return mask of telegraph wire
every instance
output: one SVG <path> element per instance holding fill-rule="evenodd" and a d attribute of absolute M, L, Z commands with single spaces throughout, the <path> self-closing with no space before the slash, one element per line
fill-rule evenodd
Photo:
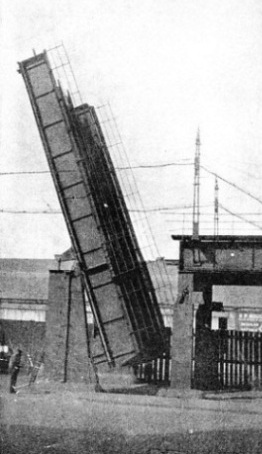
<path fill-rule="evenodd" d="M 116 170 L 124 170 L 143 169 L 147 169 L 162 168 L 176 166 L 190 166 L 194 163 L 172 162 L 170 163 L 146 165 L 128 166 L 115 167 Z M 199 166 L 208 173 L 215 176 L 222 181 L 233 187 L 241 192 L 255 200 L 261 204 L 262 204 L 262 199 L 254 195 L 248 191 L 242 188 L 236 184 L 230 181 L 216 173 L 206 168 L 204 165 Z M 0 176 L 24 175 L 32 175 L 47 174 L 51 175 L 51 172 L 48 170 L 41 170 L 39 171 L 18 171 L 4 172 L 0 172 Z M 64 170 L 58 173 L 71 173 L 75 170 Z"/>
<path fill-rule="evenodd" d="M 20 210 L 0 209 L 0 213 L 21 214 L 62 214 L 62 211 L 56 210 Z M 130 209 L 127 211 L 132 212 L 139 212 L 143 213 L 148 212 L 159 212 L 170 209 L 174 210 L 174 207 L 169 207 L 171 208 L 166 207 L 160 208 L 162 207 L 156 207 L 158 208 L 140 209 Z M 189 208 L 193 208 L 190 206 L 185 206 L 184 209 Z M 74 197 L 71 198 L 74 199 L 78 199 L 80 198 Z"/>
<path fill-rule="evenodd" d="M 254 222 L 250 220 L 248 220 L 242 216 L 235 213 L 228 209 L 223 206 L 224 205 L 219 204 L 220 207 L 225 211 L 231 215 L 238 218 L 247 223 L 248 223 L 257 228 L 260 230 L 262 230 L 262 227 L 257 224 Z"/>
<path fill-rule="evenodd" d="M 144 209 L 129 209 L 129 212 L 159 212 L 172 210 L 177 209 L 191 209 L 192 207 L 192 205 L 187 205 L 189 206 L 165 207 L 159 207 Z M 184 214 L 182 213 L 177 213 L 180 214 Z"/>
<path fill-rule="evenodd" d="M 194 163 L 172 162 L 170 163 L 146 165 L 127 166 L 115 167 L 116 170 L 124 170 L 143 169 L 147 169 L 162 168 L 176 166 L 190 166 Z M 204 165 L 199 166 L 208 173 L 215 176 L 222 181 L 230 185 L 241 192 L 255 200 L 261 204 L 262 204 L 262 199 L 254 195 L 248 191 L 242 188 L 236 184 L 230 181 L 216 173 L 206 168 Z M 48 170 L 42 170 L 38 171 L 18 171 L 0 172 L 0 176 L 24 175 L 32 175 L 47 174 L 51 175 L 51 172 Z M 68 170 L 63 170 L 58 173 L 71 173 L 75 170 Z"/>
<path fill-rule="evenodd" d="M 174 162 L 170 163 L 161 164 L 149 165 L 141 165 L 133 166 L 119 167 L 115 167 L 116 170 L 128 170 L 148 168 L 158 168 L 174 166 L 186 166 L 193 165 L 193 163 L 187 163 Z M 52 173 L 48 170 L 37 170 L 33 171 L 16 171 L 0 172 L 0 176 L 25 175 L 51 174 Z M 62 170 L 58 173 L 69 173 L 76 172 L 73 170 L 68 169 L 70 170 Z"/>
<path fill-rule="evenodd" d="M 124 170 L 143 169 L 147 169 L 162 168 L 174 166 L 190 166 L 194 163 L 176 162 L 172 162 L 170 163 L 159 164 L 130 166 L 116 167 L 116 170 Z M 262 204 L 262 199 L 256 196 L 232 182 L 205 167 L 204 165 L 199 166 L 205 171 L 210 174 L 215 176 L 222 181 L 238 190 L 251 198 L 261 204 Z M 34 171 L 16 171 L 0 172 L 0 176 L 30 175 L 49 174 L 51 177 L 51 172 L 48 170 L 36 170 Z M 137 210 L 139 209 L 128 210 L 131 212 L 143 212 L 164 211 L 171 210 L 177 208 L 165 207 L 148 209 L 142 210 L 143 209 Z M 74 172 L 74 170 L 64 170 L 60 173 L 70 173 Z M 192 208 L 192 206 L 185 206 L 180 209 L 188 209 Z M 23 213 L 27 214 L 28 213 L 20 210 L 16 213 Z M 254 213 L 243 213 L 246 215 L 256 214 Z M 41 212 L 43 213 L 51 214 L 54 212 Z M 41 213 L 32 212 L 30 214 L 36 214 Z M 234 215 L 229 210 L 228 214 Z M 240 214 L 234 216 L 242 216 Z M 1 209 L 0 212 L 4 212 Z M 9 212 L 6 209 L 5 212 Z M 256 213 L 259 215 L 262 213 Z M 58 214 L 57 212 L 53 214 Z M 253 221 L 248 221 L 251 223 Z"/>
<path fill-rule="evenodd" d="M 51 214 L 55 215 L 62 214 L 62 211 L 56 210 L 51 211 L 45 210 L 16 210 L 4 209 L 0 209 L 0 213 L 7 214 L 46 214 L 50 215 Z"/>
<path fill-rule="evenodd" d="M 165 222 L 170 223 L 184 223 L 188 224 L 190 223 L 190 219 L 185 220 L 179 219 L 174 221 L 174 220 L 167 219 Z M 248 220 L 235 214 L 230 214 L 231 216 L 238 217 L 239 219 L 238 221 L 234 221 L 234 224 L 243 224 L 243 222 L 249 222 Z M 211 220 L 202 220 L 201 223 L 203 224 L 207 224 L 213 227 L 214 221 L 210 219 Z M 223 224 L 232 224 L 232 221 L 227 219 L 227 220 L 220 221 L 222 225 Z M 262 226 L 259 227 L 257 224 L 253 223 L 253 225 L 259 228 L 262 228 Z"/>
<path fill-rule="evenodd" d="M 182 212 L 177 212 L 173 211 L 175 209 L 171 207 L 167 209 L 172 211 L 169 214 L 169 215 L 180 216 L 190 216 L 193 214 L 186 212 L 188 213 Z M 242 213 L 237 213 L 238 215 L 251 216 L 261 216 L 262 214 L 262 212 L 240 212 Z M 207 212 L 201 211 L 201 214 L 204 216 L 211 216 L 214 214 L 211 212 Z M 230 216 L 230 213 L 222 213 L 221 216 Z M 178 207 L 178 209 L 185 209 L 187 208 L 186 206 L 184 207 Z M 189 208 L 192 208 L 192 206 L 188 207 Z M 161 207 L 160 210 L 162 211 Z M 201 206 L 200 207 L 201 209 Z"/>
<path fill-rule="evenodd" d="M 127 170 L 140 169 L 144 169 L 161 168 L 175 166 L 191 166 L 195 163 L 187 163 L 173 162 L 171 163 L 158 164 L 146 165 L 140 165 L 121 167 L 116 167 L 116 170 Z"/>
<path fill-rule="evenodd" d="M 176 212 L 173 210 L 192 209 L 192 205 L 183 205 L 185 206 L 160 207 L 140 209 L 129 209 L 129 212 L 133 213 L 158 212 L 164 215 L 167 211 L 169 216 L 182 216 L 186 217 L 191 216 L 191 213 L 187 213 L 179 211 Z M 62 214 L 62 211 L 56 210 L 29 210 L 1 209 L 0 207 L 0 213 L 21 214 Z M 239 218 L 243 221 L 249 222 L 242 216 L 261 216 L 262 214 L 258 212 L 234 213 L 220 205 L 225 211 L 221 216 L 234 216 Z M 214 213 L 206 212 L 201 211 L 203 216 L 210 216 Z M 176 221 L 166 219 L 168 220 L 165 222 L 183 222 L 185 221 L 178 218 Z M 72 197 L 70 198 L 76 200 L 80 199 L 84 199 L 87 197 Z M 207 220 L 201 222 L 203 222 L 212 224 L 212 221 L 205 221 Z M 227 220 L 221 221 L 225 223 L 231 222 Z M 185 222 L 187 222 L 186 218 Z M 69 199 L 69 197 L 66 198 Z"/>
<path fill-rule="evenodd" d="M 236 184 L 228 180 L 214 172 L 209 170 L 205 166 L 201 165 L 200 167 L 208 173 L 216 177 L 222 181 L 230 185 L 241 192 L 255 200 L 261 204 L 262 204 L 262 199 L 261 199 L 256 196 L 255 196 L 248 191 L 240 187 Z"/>
<path fill-rule="evenodd" d="M 46 170 L 48 171 L 18 171 L 4 172 L 0 172 L 0 176 L 24 175 L 29 175 L 34 174 L 32 175 L 45 174 L 49 174 L 51 175 L 50 171 Z M 62 171 L 65 172 L 69 172 L 67 171 Z"/>

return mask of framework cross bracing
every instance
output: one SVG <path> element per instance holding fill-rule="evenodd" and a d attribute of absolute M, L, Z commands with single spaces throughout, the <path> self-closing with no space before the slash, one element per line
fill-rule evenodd
<path fill-rule="evenodd" d="M 139 247 L 125 202 L 95 110 L 87 104 L 74 105 L 69 93 L 65 94 L 55 79 L 47 54 L 44 52 L 20 63 L 19 67 L 27 89 L 56 189 L 75 253 L 77 257 L 82 273 L 84 285 L 101 338 L 95 345 L 94 354 L 94 363 L 107 362 L 113 365 L 155 358 L 166 349 L 165 329 L 153 286 L 146 265 Z"/>

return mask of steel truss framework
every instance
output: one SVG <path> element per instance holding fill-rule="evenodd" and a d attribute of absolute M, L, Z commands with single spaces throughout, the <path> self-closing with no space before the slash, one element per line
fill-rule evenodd
<path fill-rule="evenodd" d="M 70 95 L 64 93 L 55 78 L 46 51 L 18 64 L 19 70 L 23 77 L 29 96 L 55 186 L 74 250 L 80 266 L 84 285 L 100 335 L 94 349 L 94 360 L 96 364 L 107 362 L 112 365 L 130 363 L 155 358 L 166 350 L 166 338 L 164 325 L 150 276 L 139 247 L 125 202 L 95 110 L 86 103 L 74 108 Z"/>

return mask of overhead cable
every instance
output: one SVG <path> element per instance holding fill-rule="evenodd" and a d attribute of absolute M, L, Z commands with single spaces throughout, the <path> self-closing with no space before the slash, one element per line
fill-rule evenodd
<path fill-rule="evenodd" d="M 194 164 L 192 163 L 185 163 L 177 162 L 173 162 L 171 163 L 158 164 L 146 165 L 147 164 L 143 165 L 130 166 L 122 167 L 116 167 L 116 170 L 127 170 L 140 169 L 144 169 L 161 168 L 175 166 L 190 166 Z"/>
<path fill-rule="evenodd" d="M 250 197 L 255 200 L 261 204 L 262 204 L 262 199 L 261 199 L 256 196 L 255 196 L 248 191 L 240 187 L 234 183 L 222 177 L 216 173 L 212 171 L 211 171 L 204 166 L 202 165 L 199 166 L 208 173 L 215 176 L 226 183 L 237 189 L 246 195 Z"/>
<path fill-rule="evenodd" d="M 262 227 L 255 223 L 255 222 L 248 220 L 242 216 L 233 212 L 230 210 L 224 207 L 223 205 L 219 204 L 220 207 L 225 211 L 233 216 L 238 218 L 247 223 L 248 223 L 253 226 L 259 229 L 260 230 L 262 230 Z"/>
<path fill-rule="evenodd" d="M 0 213 L 9 214 L 49 214 L 47 215 L 54 214 L 52 215 L 62 214 L 62 212 L 58 210 L 57 211 L 53 210 L 52 211 L 44 210 L 20 210 L 0 209 Z"/>

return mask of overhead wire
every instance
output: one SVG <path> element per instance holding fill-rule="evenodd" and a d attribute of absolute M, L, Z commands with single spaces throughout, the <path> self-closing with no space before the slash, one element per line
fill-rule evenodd
<path fill-rule="evenodd" d="M 158 168 L 174 166 L 186 166 L 193 165 L 193 163 L 172 162 L 170 163 L 157 164 L 147 165 L 148 164 L 142 165 L 129 166 L 123 167 L 115 167 L 116 170 L 127 170 L 153 168 Z M 12 171 L 0 172 L 0 176 L 17 175 L 29 175 L 48 174 L 52 175 L 51 174 L 50 170 L 34 170 L 30 171 Z M 61 170 L 60 173 L 67 173 L 74 172 L 74 170 Z"/>
<path fill-rule="evenodd" d="M 211 171 L 204 166 L 202 165 L 199 166 L 208 173 L 216 177 L 222 181 L 233 187 L 241 192 L 255 200 L 259 203 L 262 204 L 262 199 L 261 199 L 258 197 L 253 195 L 253 194 L 246 190 L 242 188 L 236 184 L 232 182 L 212 171 Z"/>
<path fill-rule="evenodd" d="M 182 216 L 190 214 L 188 213 L 174 212 L 174 210 L 185 209 L 191 209 L 193 205 L 182 205 L 184 206 L 168 207 L 157 207 L 145 209 L 129 209 L 130 213 L 138 212 L 162 212 L 169 211 L 169 214 Z M 115 169 L 122 170 L 131 169 L 155 168 L 170 167 L 168 166 L 192 165 L 192 163 L 171 162 L 171 163 L 148 165 L 139 165 L 135 166 L 119 167 Z M 212 171 L 201 165 L 202 168 L 208 173 L 216 176 L 223 181 L 252 198 L 262 204 L 262 200 L 240 187 L 234 183 L 222 177 L 216 173 Z M 51 174 L 49 170 L 35 170 L 33 171 L 14 171 L 0 172 L 0 176 L 27 175 Z M 6 210 L 0 209 L 1 213 L 33 214 L 59 214 L 62 212 L 56 211 L 46 211 L 48 210 L 41 211 L 37 211 L 33 210 L 29 211 L 25 210 Z M 244 218 L 240 216 L 244 215 L 247 216 L 247 215 L 258 216 L 262 215 L 262 213 L 258 212 L 234 213 L 227 209 L 225 209 L 226 214 L 232 216 L 239 217 L 242 221 L 247 222 L 254 226 L 260 227 L 252 221 L 248 221 Z M 64 170 L 63 173 L 68 173 L 73 172 L 73 170 Z M 202 215 L 207 215 L 210 213 L 203 213 L 202 211 Z"/>
<path fill-rule="evenodd" d="M 50 211 L 46 210 L 18 210 L 4 209 L 0 209 L 0 213 L 9 214 L 46 214 L 51 215 L 49 214 L 58 215 L 58 214 L 61 215 L 62 213 L 62 211 L 58 210 L 54 210 Z"/>
<path fill-rule="evenodd" d="M 174 166 L 190 166 L 194 163 L 172 162 L 169 163 L 157 164 L 147 164 L 124 166 L 118 166 L 114 168 L 117 170 L 123 170 L 144 169 L 151 169 L 158 168 L 156 169 Z M 240 191 L 258 202 L 262 205 L 262 199 L 261 199 L 248 191 L 242 188 L 235 183 L 208 169 L 205 166 L 201 165 L 199 166 L 208 173 L 215 176 L 229 185 Z M 0 176 L 17 175 L 26 175 L 51 174 L 49 170 L 37 170 L 33 171 L 12 171 L 0 172 Z M 60 171 L 66 173 L 74 172 L 74 170 L 68 170 Z"/>
<path fill-rule="evenodd" d="M 194 164 L 192 163 L 186 163 L 176 162 L 172 162 L 170 163 L 157 164 L 147 165 L 138 165 L 122 167 L 116 167 L 116 170 L 124 170 L 143 169 L 152 169 L 156 168 L 157 169 L 166 167 L 177 166 L 190 166 Z"/>
<path fill-rule="evenodd" d="M 250 220 L 245 219 L 243 216 L 239 215 L 224 207 L 223 205 L 219 204 L 220 207 L 225 211 L 231 215 L 238 218 L 247 223 L 248 223 L 253 226 L 259 229 L 260 230 L 262 230 L 262 227 L 260 226 L 256 223 Z"/>

